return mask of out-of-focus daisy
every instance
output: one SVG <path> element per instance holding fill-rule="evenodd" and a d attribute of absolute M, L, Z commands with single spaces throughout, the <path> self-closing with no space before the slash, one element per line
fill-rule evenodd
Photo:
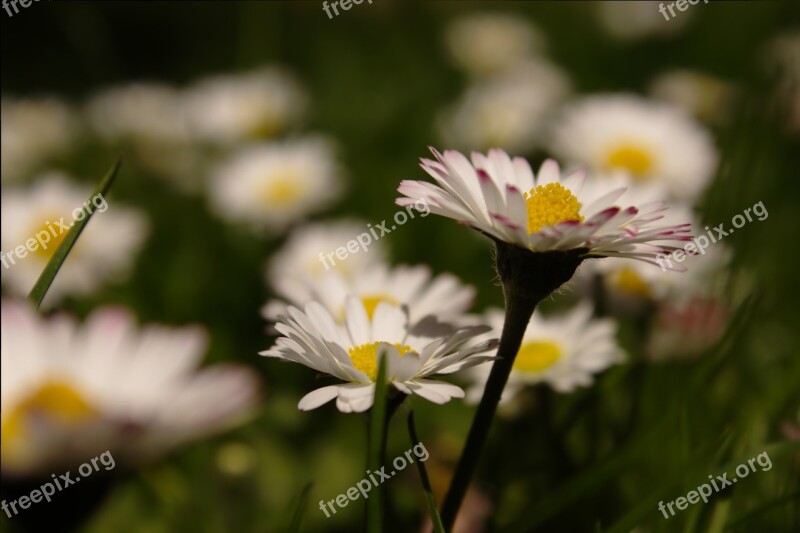
<path fill-rule="evenodd" d="M 559 392 L 570 392 L 578 387 L 591 385 L 594 375 L 624 360 L 624 353 L 615 340 L 616 324 L 611 318 L 593 319 L 591 305 L 583 303 L 561 315 L 544 316 L 536 311 L 527 327 L 507 385 L 503 393 L 503 400 L 508 400 L 526 385 L 546 383 Z M 476 400 L 481 398 L 489 369 L 485 366 L 473 368 L 470 373 L 477 382 L 468 392 L 468 399 Z M 502 331 L 504 316 L 500 309 L 492 309 L 486 313 L 486 321 L 493 329 L 489 335 L 497 335 Z"/>
<path fill-rule="evenodd" d="M 290 300 L 289 304 L 300 307 L 313 300 L 322 304 L 331 315 L 339 319 L 344 319 L 347 296 L 359 297 L 367 312 L 371 320 L 378 305 L 383 302 L 396 306 L 407 306 L 411 328 L 424 318 L 432 316 L 443 322 L 457 321 L 471 304 L 475 293 L 474 288 L 463 284 L 453 274 L 443 274 L 433 277 L 430 269 L 426 265 L 389 267 L 383 263 L 363 269 L 356 277 L 346 276 L 335 270 L 326 271 L 321 278 L 310 283 L 308 289 L 310 297 L 304 301 Z M 280 314 L 285 314 L 287 305 L 282 302 L 274 301 L 268 303 L 264 310 L 265 317 L 274 320 Z M 278 293 L 292 293 L 291 288 L 280 290 L 283 280 L 277 279 Z"/>
<path fill-rule="evenodd" d="M 43 320 L 26 303 L 4 300 L 2 304 L 2 471 L 9 475 L 31 475 L 45 473 L 83 461 L 99 451 L 108 450 L 117 459 L 145 458 L 187 441 L 222 429 L 232 424 L 254 403 L 258 386 L 254 374 L 243 367 L 219 365 L 200 371 L 196 369 L 206 344 L 204 332 L 198 328 L 138 327 L 132 317 L 124 310 L 107 308 L 94 312 L 82 326 L 65 315 Z"/>
<path fill-rule="evenodd" d="M 95 197 L 90 201 L 91 189 L 73 184 L 61 173 L 51 173 L 41 177 L 30 188 L 4 190 L 2 198 L 2 228 L 0 238 L 3 254 L 3 283 L 16 294 L 24 295 L 28 293 L 76 219 L 82 219 L 88 209 L 95 213 L 62 266 L 44 302 L 51 303 L 66 295 L 85 295 L 98 289 L 101 285 L 121 279 L 125 276 L 147 233 L 147 219 L 138 211 L 112 204 L 102 197 Z M 30 241 L 37 243 L 27 249 L 22 257 L 16 252 Z M 42 245 L 35 239 L 40 236 Z"/>
<path fill-rule="evenodd" d="M 213 172 L 210 185 L 210 199 L 213 208 L 221 218 L 249 224 L 255 231 L 280 232 L 293 223 L 328 206 L 339 197 L 343 189 L 343 179 L 331 146 L 325 139 L 314 137 L 304 139 L 249 146 L 231 156 Z"/>
<path fill-rule="evenodd" d="M 186 97 L 187 118 L 193 133 L 203 140 L 225 144 L 251 139 L 270 138 L 285 130 L 301 116 L 306 106 L 306 95 L 292 76 L 278 68 L 265 68 L 253 72 L 237 75 L 224 75 L 201 80 L 187 90 Z"/>
<path fill-rule="evenodd" d="M 531 61 L 507 72 L 479 82 L 472 86 L 458 102 L 441 117 L 440 128 L 443 137 L 448 144 L 459 148 L 472 147 L 478 149 L 498 147 L 511 151 L 528 151 L 538 143 L 548 115 L 568 92 L 569 84 L 562 72 L 555 67 L 542 61 Z"/>
<path fill-rule="evenodd" d="M 651 1 L 604 1 L 595 4 L 601 25 L 611 36 L 621 41 L 633 41 L 653 36 L 667 36 L 680 32 L 691 19 L 693 15 L 691 11 L 682 12 L 674 11 L 681 16 L 666 18 L 660 10 L 660 4 L 665 4 L 664 10 L 669 2 Z"/>
<path fill-rule="evenodd" d="M 597 192 L 591 187 L 587 189 L 591 194 L 583 194 L 585 173 L 579 170 L 562 178 L 558 164 L 552 160 L 545 161 L 535 176 L 526 160 L 518 157 L 512 158 L 502 150 L 492 150 L 486 155 L 473 152 L 471 161 L 459 152 L 447 151 L 443 154 L 432 148 L 436 160 L 423 159 L 421 166 L 437 182 L 403 181 L 398 190 L 406 196 L 396 200 L 399 205 L 410 205 L 419 200 L 425 200 L 433 213 L 451 218 L 499 241 L 537 252 L 556 250 L 583 250 L 583 257 L 626 257 L 653 263 L 656 255 L 670 252 L 678 244 L 689 239 L 689 224 L 664 225 L 656 224 L 668 209 L 663 202 L 652 202 L 639 206 L 614 204 L 625 192 L 626 188 Z"/>
<path fill-rule="evenodd" d="M 723 299 L 700 294 L 677 301 L 666 302 L 658 307 L 647 339 L 645 353 L 651 360 L 669 360 L 686 358 L 699 355 L 717 341 L 724 332 L 727 325 L 730 309 Z"/>
<path fill-rule="evenodd" d="M 697 71 L 681 70 L 674 70 L 662 73 L 651 82 L 649 92 L 652 97 L 682 109 L 687 113 L 704 122 L 713 122 L 721 120 L 730 108 L 734 94 L 731 85 L 709 74 Z"/>
<path fill-rule="evenodd" d="M 386 250 L 379 241 L 372 242 L 366 252 L 359 251 L 353 254 L 349 254 L 345 260 L 338 260 L 332 265 L 327 265 L 319 258 L 350 242 L 368 230 L 369 225 L 363 221 L 348 219 L 342 219 L 308 224 L 295 229 L 289 236 L 282 248 L 272 256 L 267 266 L 266 276 L 269 283 L 279 296 L 290 302 L 308 302 L 315 298 L 310 288 L 321 283 L 325 272 L 329 269 L 348 279 L 354 279 L 369 268 L 377 268 L 386 262 Z"/>
<path fill-rule="evenodd" d="M 187 141 L 189 130 L 187 126 L 180 93 L 172 87 L 157 83 L 141 82 L 107 88 L 92 96 L 86 106 L 86 111 L 90 124 L 98 135 L 108 142 L 131 141 L 150 143 L 182 143 Z"/>
<path fill-rule="evenodd" d="M 2 182 L 17 180 L 49 159 L 62 154 L 74 143 L 80 131 L 78 120 L 73 111 L 63 102 L 54 98 L 26 99 L 3 98 L 0 113 L 0 124 L 2 128 L 2 140 L 0 160 L 2 161 Z"/>
<path fill-rule="evenodd" d="M 439 374 L 448 374 L 485 362 L 493 357 L 485 353 L 497 345 L 494 339 L 478 343 L 472 342 L 475 337 L 489 330 L 483 326 L 465 327 L 436 338 L 416 336 L 408 331 L 408 316 L 402 309 L 385 302 L 378 304 L 371 320 L 363 303 L 356 296 L 347 299 L 344 325 L 340 324 L 332 314 L 317 302 L 309 302 L 303 311 L 290 306 L 287 316 L 283 316 L 275 328 L 282 334 L 273 348 L 260 354 L 303 364 L 317 371 L 329 374 L 348 383 L 323 387 L 308 394 L 300 401 L 298 407 L 302 410 L 313 409 L 335 398 L 341 412 L 359 412 L 367 410 L 373 404 L 379 354 L 386 354 L 387 381 L 404 394 L 416 394 L 435 403 L 444 403 L 455 397 L 463 397 L 463 391 L 455 385 L 427 378 Z"/>
<path fill-rule="evenodd" d="M 494 74 L 514 67 L 525 60 L 530 58 L 539 52 L 543 44 L 543 39 L 539 31 L 532 23 L 516 16 L 497 13 L 479 13 L 461 17 L 451 22 L 445 30 L 445 42 L 447 50 L 455 65 L 476 76 L 484 76 Z"/>
<path fill-rule="evenodd" d="M 552 147 L 560 156 L 573 163 L 583 166 L 590 172 L 600 176 L 624 173 L 637 180 L 662 182 L 676 198 L 692 200 L 705 188 L 716 169 L 717 153 L 710 134 L 692 119 L 677 108 L 631 95 L 594 95 L 569 105 L 554 127 Z"/>

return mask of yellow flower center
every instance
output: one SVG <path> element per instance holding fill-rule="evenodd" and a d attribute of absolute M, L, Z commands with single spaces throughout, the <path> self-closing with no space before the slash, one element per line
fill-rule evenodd
<path fill-rule="evenodd" d="M 559 345 L 555 343 L 547 341 L 533 341 L 522 345 L 514 362 L 513 369 L 525 373 L 539 373 L 554 365 L 562 356 L 562 351 Z"/>
<path fill-rule="evenodd" d="M 98 411 L 80 395 L 77 391 L 67 384 L 59 381 L 51 381 L 45 383 L 11 409 L 3 421 L 0 431 L 3 451 L 7 451 L 10 446 L 21 445 L 28 434 L 28 429 L 31 422 L 40 421 L 53 423 L 64 426 L 77 426 L 98 418 Z"/>
<path fill-rule="evenodd" d="M 649 284 L 631 268 L 626 267 L 617 272 L 614 280 L 618 289 L 623 292 L 643 297 L 650 297 L 652 294 Z"/>
<path fill-rule="evenodd" d="M 377 378 L 378 366 L 378 353 L 380 346 L 389 343 L 374 342 L 351 348 L 348 353 L 354 367 L 367 375 L 372 382 Z M 401 357 L 413 350 L 410 346 L 394 343 L 393 346 L 398 350 Z"/>
<path fill-rule="evenodd" d="M 278 206 L 284 204 L 290 204 L 295 202 L 300 198 L 304 196 L 306 192 L 306 188 L 298 177 L 296 173 L 287 171 L 282 175 L 276 178 L 271 179 L 264 186 L 260 192 L 260 198 L 265 205 L 272 207 Z"/>
<path fill-rule="evenodd" d="M 641 145 L 634 143 L 624 143 L 608 152 L 606 163 L 607 170 L 620 169 L 624 169 L 632 173 L 635 178 L 641 178 L 653 168 L 653 158 L 650 151 Z"/>
<path fill-rule="evenodd" d="M 44 243 L 45 248 L 37 242 L 37 248 L 31 253 L 43 259 L 49 260 L 69 232 L 64 231 L 56 224 L 52 221 L 59 221 L 61 217 L 51 217 L 43 219 L 51 223 L 45 222 L 40 226 L 32 231 L 29 235 L 32 237 L 39 235 L 43 232 L 50 238 L 49 242 Z M 48 238 L 41 234 L 43 240 Z M 72 254 L 76 251 L 74 247 Z"/>
<path fill-rule="evenodd" d="M 566 221 L 583 221 L 584 217 L 579 213 L 581 205 L 573 194 L 559 183 L 551 183 L 546 185 L 539 185 L 524 195 L 527 207 L 528 221 L 528 234 L 538 233 L 543 227 L 551 226 Z"/>

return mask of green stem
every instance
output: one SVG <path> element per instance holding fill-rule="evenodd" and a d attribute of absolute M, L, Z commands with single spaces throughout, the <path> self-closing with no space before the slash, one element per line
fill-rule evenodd
<path fill-rule="evenodd" d="M 505 319 L 497 355 L 498 359 L 494 363 L 481 400 L 472 423 L 464 449 L 442 507 L 441 518 L 445 530 L 450 531 L 477 465 L 502 394 L 512 369 L 513 364 L 528 324 L 537 302 L 511 296 L 505 284 L 506 302 Z"/>

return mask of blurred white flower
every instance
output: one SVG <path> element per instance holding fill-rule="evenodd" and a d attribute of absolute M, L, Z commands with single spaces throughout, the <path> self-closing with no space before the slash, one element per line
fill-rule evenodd
<path fill-rule="evenodd" d="M 2 282 L 15 294 L 26 295 L 30 290 L 73 223 L 75 210 L 82 208 L 91 196 L 91 189 L 74 184 L 62 173 L 50 173 L 40 177 L 33 185 L 24 189 L 5 189 L 2 196 L 2 229 L 0 233 L 0 245 L 4 254 Z M 96 290 L 102 285 L 122 279 L 127 273 L 147 233 L 147 219 L 140 212 L 114 204 L 105 200 L 88 205 L 95 213 L 58 273 L 44 301 L 50 304 L 67 295 L 86 295 Z M 34 251 L 25 251 L 22 258 L 14 251 L 47 230 L 51 237 L 45 248 L 37 244 Z"/>
<path fill-rule="evenodd" d="M 456 66 L 475 76 L 484 76 L 494 74 L 512 68 L 537 54 L 543 46 L 543 38 L 537 28 L 530 22 L 518 16 L 496 13 L 479 13 L 460 17 L 450 22 L 445 30 L 445 42 L 448 53 Z"/>
<path fill-rule="evenodd" d="M 98 135 L 107 142 L 131 141 L 145 143 L 157 143 L 180 144 L 189 141 L 189 132 L 183 110 L 182 97 L 177 90 L 170 86 L 154 83 L 134 83 L 104 89 L 91 97 L 86 106 L 86 112 L 90 124 Z"/>
<path fill-rule="evenodd" d="M 355 296 L 347 299 L 344 324 L 339 323 L 320 303 L 311 301 L 302 310 L 289 306 L 288 315 L 282 316 L 276 328 L 283 336 L 278 338 L 273 348 L 260 354 L 302 364 L 320 372 L 326 373 L 348 383 L 323 387 L 304 396 L 297 407 L 301 410 L 314 409 L 331 400 L 337 399 L 337 408 L 343 412 L 361 412 L 370 408 L 373 402 L 380 353 L 386 355 L 387 380 L 391 386 L 408 395 L 415 394 L 435 403 L 442 404 L 455 397 L 463 397 L 464 393 L 459 387 L 445 382 L 429 379 L 432 375 L 448 374 L 480 364 L 493 358 L 485 353 L 496 346 L 496 338 L 475 344 L 474 338 L 488 330 L 486 326 L 469 326 L 437 336 L 418 336 L 408 330 L 408 316 L 402 309 L 385 302 L 378 304 L 371 319 L 363 303 Z"/>
<path fill-rule="evenodd" d="M 675 11 L 676 16 L 668 19 L 659 11 L 659 4 L 669 4 L 669 2 L 653 1 L 601 1 L 594 5 L 598 11 L 598 17 L 602 27 L 613 37 L 621 41 L 632 41 L 658 35 L 663 36 L 670 35 L 680 32 L 693 17 L 691 10 L 683 11 Z"/>
<path fill-rule="evenodd" d="M 706 130 L 680 110 L 669 105 L 625 94 L 591 96 L 569 104 L 554 127 L 552 145 L 554 151 L 572 163 L 585 167 L 590 174 L 601 176 L 619 173 L 627 174 L 637 180 L 663 183 L 674 197 L 692 201 L 704 190 L 715 172 L 718 158 L 712 137 Z"/>
<path fill-rule="evenodd" d="M 610 318 L 593 319 L 591 306 L 584 302 L 562 314 L 545 316 L 536 311 L 528 325 L 502 398 L 506 402 L 527 385 L 546 383 L 559 392 L 570 392 L 581 386 L 592 385 L 594 375 L 624 360 L 625 354 L 615 341 L 616 323 Z M 487 366 L 473 368 L 469 373 L 476 382 L 468 391 L 467 399 L 474 402 L 480 399 L 491 369 Z M 486 321 L 493 329 L 487 336 L 499 335 L 502 330 L 504 319 L 503 311 L 491 308 L 486 314 Z"/>
<path fill-rule="evenodd" d="M 569 83 L 566 77 L 558 68 L 544 61 L 529 61 L 502 74 L 477 82 L 450 108 L 439 118 L 439 127 L 443 140 L 453 148 L 486 150 L 492 146 L 515 152 L 527 152 L 538 144 L 549 115 L 567 94 L 569 90 Z"/>
<path fill-rule="evenodd" d="M 35 170 L 50 158 L 61 155 L 73 145 L 80 132 L 79 120 L 73 110 L 61 101 L 53 98 L 31 99 L 17 99 L 4 97 L 0 106 L 0 123 L 2 130 L 2 142 L 0 149 L 0 161 L 2 161 L 2 182 L 8 182 L 18 180 L 27 173 Z"/>
<path fill-rule="evenodd" d="M 327 140 L 317 137 L 308 137 L 301 139 L 248 146 L 233 154 L 213 171 L 210 184 L 209 200 L 213 209 L 221 218 L 234 222 L 248 224 L 254 231 L 274 234 L 284 230 L 290 225 L 331 205 L 343 191 L 343 177 L 331 145 Z"/>
<path fill-rule="evenodd" d="M 358 276 L 347 276 L 334 269 L 325 271 L 318 280 L 310 280 L 308 288 L 309 298 L 304 300 L 289 300 L 288 304 L 301 308 L 310 301 L 316 301 L 323 305 L 330 314 L 338 320 L 343 320 L 347 296 L 355 296 L 360 299 L 371 320 L 378 305 L 383 302 L 396 306 L 407 306 L 411 328 L 426 317 L 433 317 L 442 322 L 458 322 L 471 304 L 475 294 L 475 289 L 462 283 L 454 275 L 445 273 L 434 277 L 429 267 L 423 265 L 390 267 L 385 264 L 376 264 L 362 270 Z M 286 314 L 287 304 L 279 301 L 271 301 L 263 309 L 266 319 L 275 320 L 279 314 Z M 281 288 L 287 281 L 276 278 L 278 294 L 292 294 L 292 287 Z"/>
<path fill-rule="evenodd" d="M 251 371 L 234 365 L 217 365 L 202 371 L 196 370 L 207 343 L 204 331 L 196 327 L 172 328 L 161 326 L 138 326 L 130 314 L 120 309 L 106 308 L 94 312 L 82 326 L 66 315 L 45 319 L 38 316 L 27 303 L 2 300 L 2 470 L 4 475 L 26 475 L 47 473 L 61 467 L 83 461 L 99 451 L 108 450 L 116 459 L 131 460 L 151 457 L 172 447 L 230 426 L 253 404 L 257 395 L 257 379 Z"/>
<path fill-rule="evenodd" d="M 270 138 L 285 130 L 302 116 L 307 104 L 307 96 L 293 77 L 278 68 L 264 68 L 247 74 L 219 76 L 201 80 L 188 89 L 186 96 L 187 115 L 192 132 L 202 140 L 225 144 L 249 139 Z"/>
<path fill-rule="evenodd" d="M 679 359 L 697 356 L 716 342 L 725 331 L 731 310 L 722 298 L 700 295 L 677 302 L 668 302 L 658 307 L 647 340 L 645 352 L 648 358 L 655 361 Z"/>
<path fill-rule="evenodd" d="M 734 90 L 731 85 L 709 74 L 703 72 L 686 70 L 673 70 L 662 73 L 651 82 L 649 92 L 654 99 L 663 101 L 682 109 L 687 113 L 704 122 L 716 122 L 724 119 L 730 109 L 734 95 Z"/>
<path fill-rule="evenodd" d="M 290 302 L 306 302 L 316 299 L 311 287 L 321 284 L 327 269 L 320 260 L 319 255 L 344 244 L 366 231 L 367 223 L 359 220 L 343 219 L 308 224 L 300 227 L 291 232 L 285 244 L 271 257 L 266 270 L 267 281 L 279 296 Z M 351 254 L 346 261 L 338 261 L 334 268 L 339 275 L 350 280 L 357 279 L 362 273 L 371 268 L 376 268 L 385 263 L 387 254 L 385 249 L 379 241 L 371 242 L 368 252 Z"/>

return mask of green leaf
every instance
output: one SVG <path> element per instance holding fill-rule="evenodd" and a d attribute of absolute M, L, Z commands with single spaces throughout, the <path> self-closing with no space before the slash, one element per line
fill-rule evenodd
<path fill-rule="evenodd" d="M 445 533 L 444 527 L 440 516 L 436 506 L 429 479 L 424 465 L 421 461 L 417 461 L 416 463 L 426 500 L 428 508 L 434 528 L 434 533 Z M 420 442 L 417 435 L 414 420 L 414 414 L 412 410 L 408 417 L 408 428 L 411 441 L 413 446 Z"/>
<path fill-rule="evenodd" d="M 30 292 L 28 298 L 38 310 L 55 277 L 87 224 L 94 214 L 92 210 L 82 220 L 76 221 L 57 248 Z M 89 199 L 89 202 L 98 195 L 106 195 L 112 186 L 121 165 L 121 159 L 117 158 L 114 164 L 105 175 Z"/>
<path fill-rule="evenodd" d="M 296 508 L 288 531 L 291 533 L 299 533 L 303 515 L 308 502 L 308 500 L 313 483 L 309 482 L 304 487 L 301 492 L 298 503 Z"/>
<path fill-rule="evenodd" d="M 374 472 L 380 470 L 383 460 L 383 452 L 385 445 L 387 394 L 386 369 L 386 359 L 382 351 L 378 356 L 378 372 L 375 384 L 374 402 L 371 411 L 368 456 L 368 469 Z M 382 532 L 383 490 L 379 484 L 374 495 L 367 500 L 366 512 L 367 532 Z"/>

